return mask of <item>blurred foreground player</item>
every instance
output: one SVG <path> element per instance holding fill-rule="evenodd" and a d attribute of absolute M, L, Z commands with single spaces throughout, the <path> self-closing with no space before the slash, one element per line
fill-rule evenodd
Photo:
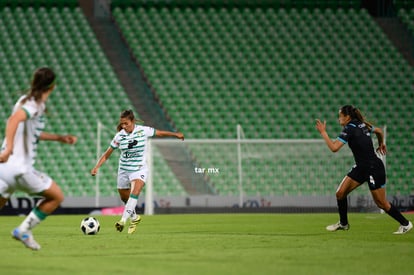
<path fill-rule="evenodd" d="M 6 127 L 5 136 L 0 155 L 0 209 L 4 206 L 10 196 L 17 190 L 42 196 L 43 198 L 18 227 L 12 231 L 12 237 L 20 241 L 27 247 L 34 250 L 39 250 L 40 246 L 34 239 L 31 230 L 41 222 L 58 207 L 63 200 L 64 196 L 59 186 L 47 175 L 34 169 L 34 165 L 36 157 L 37 147 L 39 140 L 56 141 L 69 144 L 74 144 L 77 140 L 76 136 L 66 135 L 63 136 L 49 133 L 42 131 L 45 127 L 45 113 L 46 107 L 45 103 L 55 87 L 55 80 L 56 76 L 52 70 L 48 68 L 39 68 L 34 73 L 28 94 L 21 97 L 14 106 L 12 114 L 8 119 Z"/>

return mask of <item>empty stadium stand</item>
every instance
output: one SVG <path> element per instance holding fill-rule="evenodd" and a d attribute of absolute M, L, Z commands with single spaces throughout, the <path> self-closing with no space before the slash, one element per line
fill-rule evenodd
<path fill-rule="evenodd" d="M 314 127 L 314 118 L 327 119 L 329 133 L 333 137 L 341 130 L 336 120 L 338 108 L 345 104 L 354 104 L 363 110 L 369 119 L 377 125 L 387 125 L 387 141 L 389 152 L 387 157 L 388 193 L 408 195 L 414 193 L 414 180 L 411 176 L 414 147 L 411 142 L 414 131 L 411 121 L 414 112 L 413 69 L 393 45 L 366 10 L 358 8 L 357 1 L 281 1 L 276 4 L 269 0 L 225 2 L 217 0 L 201 1 L 196 5 L 190 0 L 175 1 L 176 5 L 160 1 L 121 1 L 113 0 L 111 8 L 113 19 L 143 73 L 145 79 L 173 125 L 186 134 L 186 138 L 236 138 L 236 124 L 242 124 L 247 138 L 269 139 L 320 138 Z M 2 129 L 19 92 L 27 89 L 32 71 L 38 66 L 52 66 L 58 74 L 57 88 L 48 104 L 48 131 L 79 135 L 79 143 L 72 147 L 53 143 L 40 147 L 37 167 L 51 175 L 62 187 L 68 196 L 91 196 L 95 194 L 95 179 L 88 174 L 96 159 L 96 125 L 99 120 L 106 126 L 102 136 L 102 149 L 106 148 L 114 133 L 120 111 L 133 106 L 77 2 L 68 0 L 52 1 L 0 1 L 0 91 L 0 119 Z M 265 147 L 262 152 L 278 150 L 286 156 L 285 161 L 276 158 L 263 160 L 253 159 L 246 161 L 246 174 L 244 190 L 248 195 L 314 195 L 335 193 L 330 170 L 323 175 L 326 180 L 317 183 L 297 184 L 297 179 L 307 175 L 294 172 L 310 160 L 289 158 L 294 152 Z M 206 165 L 212 161 L 224 171 L 218 178 L 212 175 L 206 179 L 218 194 L 233 195 L 238 193 L 231 151 L 214 152 L 189 145 L 195 163 Z M 154 186 L 156 195 L 184 195 L 186 192 L 160 151 L 156 151 L 155 164 L 160 172 Z M 116 178 L 117 158 L 115 154 L 101 170 L 99 192 L 104 196 L 116 196 L 115 182 Z M 399 18 L 413 31 L 414 13 L 405 7 L 399 10 Z M 260 171 L 263 177 L 255 177 L 255 171 Z M 329 158 L 326 163 L 315 164 L 329 166 Z M 301 171 L 311 174 L 312 170 Z"/>
<path fill-rule="evenodd" d="M 58 75 L 56 88 L 48 104 L 48 118 L 47 131 L 61 133 L 72 133 L 79 137 L 78 142 L 74 147 L 53 143 L 39 147 L 37 166 L 39 170 L 46 171 L 61 185 L 67 196 L 93 196 L 95 192 L 95 179 L 88 174 L 96 161 L 97 139 L 97 121 L 106 126 L 101 137 L 101 153 L 107 148 L 115 132 L 120 112 L 125 109 L 133 107 L 114 73 L 83 14 L 79 7 L 62 5 L 41 6 L 32 7 L 6 6 L 0 9 L 0 25 L 1 55 L 0 64 L 4 73 L 0 79 L 0 103 L 4 106 L 1 110 L 1 128 L 4 129 L 6 119 L 10 114 L 13 105 L 19 96 L 28 88 L 32 72 L 39 66 L 51 66 Z M 117 156 L 115 153 L 105 166 L 100 169 L 99 192 L 103 197 L 116 195 Z M 176 191 L 178 185 L 173 178 L 163 186 L 157 184 L 155 191 L 162 193 L 168 193 L 171 184 Z M 166 165 L 165 174 L 171 173 Z"/>
<path fill-rule="evenodd" d="M 318 138 L 313 122 L 316 117 L 328 120 L 332 137 L 341 130 L 335 119 L 338 108 L 345 104 L 353 104 L 361 108 L 374 123 L 381 126 L 387 125 L 390 154 L 387 160 L 390 183 L 397 184 L 399 171 L 407 168 L 400 156 L 405 152 L 410 152 L 413 148 L 407 141 L 413 131 L 406 119 L 413 111 L 412 68 L 390 42 L 366 10 L 351 8 L 321 8 L 223 7 L 164 7 L 154 6 L 120 7 L 114 6 L 113 15 L 131 49 L 150 83 L 174 123 L 191 138 L 235 138 L 235 124 L 244 125 L 247 138 Z M 270 177 L 262 188 L 269 188 L 273 182 Z M 411 193 L 406 187 L 404 193 Z"/>

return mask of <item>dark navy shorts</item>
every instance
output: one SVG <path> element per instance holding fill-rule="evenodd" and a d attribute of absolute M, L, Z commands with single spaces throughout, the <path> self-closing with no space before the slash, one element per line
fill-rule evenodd
<path fill-rule="evenodd" d="M 364 166 L 360 165 L 354 165 L 347 175 L 354 180 L 361 184 L 368 182 L 369 190 L 375 190 L 384 187 L 386 183 L 386 174 L 384 165 L 382 161 L 379 159 L 373 163 Z"/>

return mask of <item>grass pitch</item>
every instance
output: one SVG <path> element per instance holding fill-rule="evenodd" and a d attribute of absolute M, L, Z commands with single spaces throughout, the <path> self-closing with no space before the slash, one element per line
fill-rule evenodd
<path fill-rule="evenodd" d="M 79 229 L 80 221 L 86 216 L 70 215 L 52 215 L 34 230 L 34 236 L 43 248 L 39 251 L 31 251 L 10 237 L 10 232 L 24 217 L 0 216 L 1 274 L 151 274 L 286 274 L 414 274 L 414 231 L 404 235 L 392 235 L 399 225 L 386 214 L 349 214 L 351 227 L 350 231 L 328 232 L 324 229 L 326 225 L 337 221 L 338 217 L 334 214 L 209 214 L 189 215 L 166 215 L 144 216 L 135 234 L 128 236 L 126 228 L 122 233 L 115 231 L 114 224 L 120 217 L 110 216 L 97 216 L 101 224 L 101 230 L 97 236 L 84 236 Z M 414 215 L 406 215 L 410 220 L 414 220 Z"/>

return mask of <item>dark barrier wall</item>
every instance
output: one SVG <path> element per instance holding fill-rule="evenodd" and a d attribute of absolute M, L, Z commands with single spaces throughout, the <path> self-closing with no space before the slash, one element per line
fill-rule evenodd
<path fill-rule="evenodd" d="M 154 200 L 154 213 L 159 214 L 197 213 L 317 213 L 330 212 L 337 213 L 336 205 L 318 205 L 300 206 L 264 205 L 258 200 L 247 200 L 242 207 L 235 205 L 225 207 L 221 206 L 215 206 L 205 207 L 197 205 L 180 206 L 173 203 L 162 203 L 163 199 L 159 200 Z M 84 198 L 85 202 L 82 203 L 78 200 L 67 203 L 63 206 L 57 209 L 53 214 L 88 214 L 93 213 L 97 214 L 103 212 L 103 209 L 115 208 L 119 208 L 120 204 L 115 206 L 97 207 L 94 206 L 94 200 L 90 198 Z M 13 197 L 0 212 L 0 216 L 9 215 L 27 215 L 41 198 L 39 197 Z M 375 205 L 370 196 L 363 196 L 355 197 L 349 206 L 349 211 L 354 212 L 378 212 L 379 210 Z M 414 195 L 409 196 L 389 196 L 387 199 L 401 211 L 414 211 Z M 140 203 L 137 207 L 137 213 L 144 213 L 145 203 Z"/>
<path fill-rule="evenodd" d="M 6 6 L 15 7 L 19 6 L 22 7 L 27 6 L 38 7 L 42 6 L 46 7 L 49 6 L 60 7 L 58 6 L 64 7 L 62 6 L 71 7 L 75 7 L 79 5 L 79 0 L 0 0 L 0 6 Z"/>
<path fill-rule="evenodd" d="M 292 8 L 292 7 L 299 8 L 303 8 L 305 7 L 310 8 L 314 7 L 323 8 L 336 8 L 340 7 L 345 8 L 359 8 L 361 4 L 361 0 L 285 0 L 196 0 L 198 1 L 190 0 L 112 0 L 111 3 L 112 7 L 149 6 L 176 7 L 183 6 L 187 7 L 204 6 L 249 6 L 260 7 L 266 6 Z"/>

